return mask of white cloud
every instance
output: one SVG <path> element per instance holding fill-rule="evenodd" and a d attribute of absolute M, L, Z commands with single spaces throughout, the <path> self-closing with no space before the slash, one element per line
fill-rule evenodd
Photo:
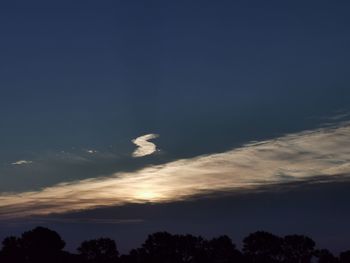
<path fill-rule="evenodd" d="M 120 206 L 129 203 L 138 203 L 153 202 L 157 203 L 177 201 L 204 194 L 226 191 L 239 193 L 243 190 L 259 189 L 264 186 L 277 186 L 284 183 L 301 181 L 313 179 L 317 182 L 323 177 L 330 181 L 339 179 L 339 175 L 350 174 L 350 123 L 343 123 L 335 127 L 329 127 L 287 135 L 275 139 L 247 144 L 235 149 L 225 152 L 178 160 L 159 165 L 150 166 L 133 172 L 116 173 L 107 177 L 89 179 L 55 185 L 36 191 L 0 195 L 0 218 L 9 218 L 36 215 L 43 215 L 89 209 L 105 206 Z"/>
<path fill-rule="evenodd" d="M 345 112 L 341 113 L 340 113 L 334 116 L 328 118 L 329 120 L 336 121 L 343 120 L 350 117 L 350 113 L 347 112 L 343 113 Z"/>
<path fill-rule="evenodd" d="M 22 165 L 31 164 L 32 162 L 33 161 L 23 160 L 19 160 L 10 164 L 15 165 Z"/>
<path fill-rule="evenodd" d="M 156 150 L 156 146 L 155 144 L 148 141 L 156 138 L 160 136 L 156 134 L 148 134 L 139 137 L 131 141 L 139 147 L 133 152 L 132 156 L 135 157 L 141 157 L 149 155 L 155 152 Z"/>

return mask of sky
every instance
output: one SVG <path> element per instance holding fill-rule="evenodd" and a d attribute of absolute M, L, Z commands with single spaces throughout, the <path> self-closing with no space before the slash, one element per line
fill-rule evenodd
<path fill-rule="evenodd" d="M 59 231 L 71 250 L 84 239 L 106 236 L 116 239 L 121 250 L 125 251 L 140 244 L 147 234 L 162 230 L 211 236 L 228 233 L 235 242 L 252 231 L 265 230 L 280 234 L 300 233 L 310 235 L 319 244 L 337 251 L 348 248 L 350 232 L 347 227 L 350 217 L 349 203 L 350 147 L 350 49 L 350 22 L 348 1 L 132 1 L 21 1 L 0 2 L 0 121 L 0 239 L 38 225 L 44 225 Z"/>

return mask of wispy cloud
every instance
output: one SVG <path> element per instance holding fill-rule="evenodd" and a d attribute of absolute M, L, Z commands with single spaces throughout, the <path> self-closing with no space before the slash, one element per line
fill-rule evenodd
<path fill-rule="evenodd" d="M 31 164 L 32 162 L 33 161 L 23 160 L 19 160 L 10 164 L 15 165 L 22 165 Z"/>
<path fill-rule="evenodd" d="M 329 120 L 336 121 L 343 120 L 350 117 L 350 113 L 348 112 L 343 112 L 328 118 Z"/>
<path fill-rule="evenodd" d="M 135 157 L 141 157 L 152 154 L 153 153 L 156 151 L 156 145 L 153 143 L 152 143 L 148 141 L 156 138 L 160 136 L 156 134 L 148 134 L 139 137 L 131 141 L 139 147 L 133 152 L 132 156 Z"/>
<path fill-rule="evenodd" d="M 73 218 L 71 217 L 60 217 L 42 216 L 40 217 L 36 217 L 16 218 L 12 218 L 8 220 L 1 220 L 0 223 L 2 226 L 9 227 L 18 227 L 18 226 L 31 224 L 36 225 L 40 225 L 49 223 L 76 224 L 87 224 L 87 225 L 91 224 L 95 225 L 98 224 L 102 225 L 109 224 L 107 225 L 132 224 L 137 224 L 145 221 L 142 219 L 129 219 L 107 218 L 102 218 L 80 217 Z"/>
<path fill-rule="evenodd" d="M 178 160 L 160 165 L 151 166 L 134 172 L 116 173 L 108 177 L 89 179 L 67 183 L 63 183 L 37 191 L 25 192 L 14 194 L 4 194 L 0 196 L 0 218 L 8 218 L 66 212 L 89 209 L 105 206 L 120 206 L 128 203 L 167 202 L 182 200 L 198 195 L 215 193 L 221 191 L 239 192 L 243 190 L 258 189 L 264 186 L 271 186 L 286 183 L 307 181 L 305 180 L 323 181 L 322 178 L 337 180 L 339 175 L 350 174 L 350 123 L 342 123 L 336 126 L 286 135 L 275 139 L 247 144 L 235 149 L 226 152 Z"/>

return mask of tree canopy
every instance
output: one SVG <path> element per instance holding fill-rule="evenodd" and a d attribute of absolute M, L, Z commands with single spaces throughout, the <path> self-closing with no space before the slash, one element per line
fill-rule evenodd
<path fill-rule="evenodd" d="M 5 238 L 2 242 L 2 247 L 0 251 L 0 263 L 57 263 L 61 262 L 66 263 L 72 262 L 77 263 L 311 263 L 315 262 L 322 263 L 350 263 L 350 250 L 342 252 L 338 256 L 334 255 L 328 250 L 323 248 L 319 249 L 311 238 L 303 235 L 289 235 L 282 237 L 263 231 L 258 231 L 250 234 L 243 239 L 242 251 L 240 251 L 228 236 L 224 235 L 210 239 L 206 239 L 202 237 L 189 234 L 182 235 L 165 232 L 157 232 L 149 235 L 141 246 L 132 250 L 127 254 L 120 255 L 115 241 L 106 237 L 83 241 L 75 253 L 64 251 L 65 243 L 57 232 L 43 227 L 37 227 L 29 231 L 24 232 L 20 237 L 10 236 Z"/>

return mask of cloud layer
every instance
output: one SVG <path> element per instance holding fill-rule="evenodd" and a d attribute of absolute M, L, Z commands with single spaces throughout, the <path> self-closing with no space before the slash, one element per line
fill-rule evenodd
<path fill-rule="evenodd" d="M 337 175 L 350 174 L 350 123 L 343 123 L 335 127 L 329 127 L 287 135 L 275 139 L 251 143 L 226 152 L 178 160 L 160 165 L 150 166 L 134 172 L 116 173 L 108 177 L 82 180 L 69 183 L 63 183 L 37 191 L 19 193 L 15 194 L 5 193 L 0 196 L 0 218 L 8 218 L 59 213 L 89 209 L 106 206 L 120 206 L 128 203 L 167 202 L 183 200 L 197 195 L 215 193 L 221 191 L 239 192 L 243 190 L 252 189 L 291 182 L 296 182 L 324 177 L 338 179 Z M 144 141 L 153 137 L 149 135 Z"/>
<path fill-rule="evenodd" d="M 156 138 L 160 136 L 156 134 L 148 134 L 139 137 L 131 141 L 139 147 L 133 152 L 132 156 L 135 157 L 141 157 L 149 155 L 155 152 L 156 150 L 156 145 L 153 143 L 152 143 L 148 141 Z"/>

